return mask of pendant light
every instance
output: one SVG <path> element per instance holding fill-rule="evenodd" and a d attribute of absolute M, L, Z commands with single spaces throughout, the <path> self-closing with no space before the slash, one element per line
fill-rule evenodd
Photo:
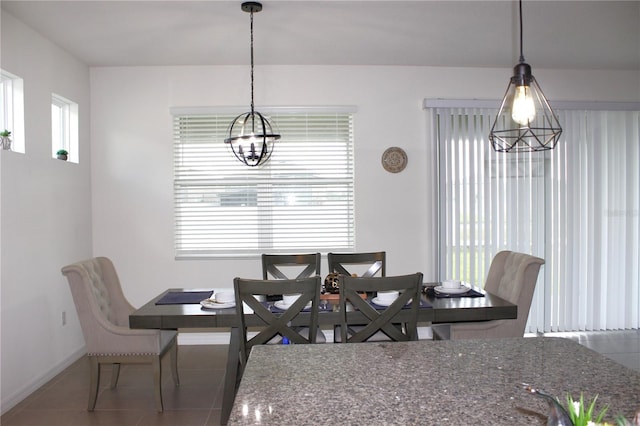
<path fill-rule="evenodd" d="M 241 6 L 243 11 L 250 13 L 251 51 L 251 102 L 250 111 L 237 116 L 230 125 L 227 132 L 228 136 L 224 141 L 232 151 L 236 158 L 246 165 L 252 167 L 259 166 L 265 163 L 270 157 L 273 151 L 275 141 L 279 139 L 281 135 L 274 133 L 272 124 L 269 119 L 254 109 L 254 89 L 253 14 L 262 10 L 262 4 L 258 2 L 244 2 Z"/>
<path fill-rule="evenodd" d="M 504 152 L 531 152 L 549 150 L 555 147 L 562 132 L 559 122 L 531 71 L 531 66 L 524 61 L 523 49 L 522 0 L 519 0 L 520 31 L 520 55 L 519 62 L 514 68 L 514 74 L 511 78 L 501 104 L 500 109 L 492 126 L 489 138 L 495 151 Z"/>

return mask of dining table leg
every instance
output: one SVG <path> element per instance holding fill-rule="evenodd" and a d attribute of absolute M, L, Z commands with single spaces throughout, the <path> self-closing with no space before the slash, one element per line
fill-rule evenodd
<path fill-rule="evenodd" d="M 240 329 L 236 327 L 232 327 L 230 333 L 230 338 L 227 362 L 224 386 L 223 397 L 220 421 L 222 425 L 227 425 L 233 405 L 235 397 L 237 385 L 237 378 L 239 363 L 240 341 Z"/>

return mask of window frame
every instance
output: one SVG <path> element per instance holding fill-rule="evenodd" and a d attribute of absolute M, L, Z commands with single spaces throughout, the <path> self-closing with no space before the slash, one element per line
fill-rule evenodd
<path fill-rule="evenodd" d="M 176 259 L 248 258 L 264 253 L 277 253 L 351 251 L 355 249 L 355 212 L 354 135 L 355 107 L 261 108 L 261 113 L 270 115 L 277 130 L 283 137 L 276 143 L 272 157 L 263 167 L 248 167 L 237 160 L 223 142 L 228 126 L 241 111 L 234 108 L 193 108 L 177 107 L 170 110 L 173 117 L 174 171 L 174 247 Z M 208 224 L 198 223 L 202 230 L 203 247 L 195 248 L 196 228 L 188 227 L 199 219 L 196 215 L 189 220 L 185 218 L 188 204 L 184 199 L 188 185 L 202 187 L 199 196 L 213 204 L 199 213 Z M 246 225 L 226 247 L 224 234 L 238 228 L 241 220 Z M 180 123 L 184 118 L 201 119 L 190 124 Z M 198 157 L 188 153 L 189 147 L 199 149 Z M 184 131 L 189 125 L 195 130 L 190 134 Z M 334 235 L 335 241 L 327 241 L 328 235 Z M 190 170 L 184 167 L 191 160 Z M 298 236 L 306 231 L 304 240 Z M 335 129 L 328 126 L 332 119 Z M 192 204 L 188 207 L 193 211 L 196 205 Z"/>
<path fill-rule="evenodd" d="M 63 149 L 68 152 L 68 161 L 79 163 L 78 140 L 79 127 L 78 114 L 78 104 L 62 96 L 52 93 L 51 109 L 52 113 L 51 118 L 51 124 L 52 138 L 51 142 L 52 154 L 52 158 L 57 158 L 57 154 L 58 150 Z"/>
<path fill-rule="evenodd" d="M 7 71 L 0 69 L 0 130 L 6 129 L 11 131 L 11 151 L 25 153 L 24 98 L 24 80 L 21 78 Z"/>

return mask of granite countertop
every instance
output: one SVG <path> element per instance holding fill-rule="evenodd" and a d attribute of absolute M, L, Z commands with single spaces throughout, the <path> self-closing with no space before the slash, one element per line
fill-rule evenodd
<path fill-rule="evenodd" d="M 630 419 L 640 407 L 640 374 L 568 339 L 535 337 L 535 338 L 377 343 L 255 346 L 252 351 L 235 400 L 229 424 L 383 424 L 424 425 L 447 424 L 499 425 L 546 424 L 547 403 L 524 390 L 521 383 L 526 383 L 559 397 L 564 402 L 569 392 L 576 399 L 583 393 L 587 401 L 599 394 L 596 411 L 608 404 L 607 418 L 611 421 L 621 414 Z"/>

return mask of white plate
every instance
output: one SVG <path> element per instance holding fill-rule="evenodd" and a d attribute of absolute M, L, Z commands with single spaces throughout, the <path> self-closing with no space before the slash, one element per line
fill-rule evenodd
<path fill-rule="evenodd" d="M 382 306 L 387 307 L 391 305 L 396 299 L 395 299 L 391 301 L 382 301 L 377 298 L 379 297 L 375 297 L 371 299 L 371 302 L 379 306 Z M 406 304 L 405 306 L 411 304 L 412 300 L 411 298 Z"/>
<path fill-rule="evenodd" d="M 201 306 L 206 309 L 218 309 L 231 308 L 236 306 L 235 301 L 232 302 L 220 303 L 206 299 L 200 302 Z"/>
<path fill-rule="evenodd" d="M 439 293 L 446 294 L 462 294 L 467 292 L 471 289 L 470 288 L 463 285 L 461 287 L 457 288 L 444 288 L 444 287 L 440 285 L 434 287 L 434 290 Z"/>
<path fill-rule="evenodd" d="M 371 299 L 372 303 L 373 303 L 379 306 L 383 306 L 387 307 L 391 305 L 396 299 L 388 301 L 383 301 L 378 299 L 378 297 L 375 297 Z"/>
<path fill-rule="evenodd" d="M 277 300 L 279 301 L 274 302 L 274 306 L 279 309 L 284 310 L 286 310 L 293 305 L 286 304 L 281 300 Z M 308 309 L 311 308 L 312 304 L 310 301 L 305 307 L 304 309 Z"/>

